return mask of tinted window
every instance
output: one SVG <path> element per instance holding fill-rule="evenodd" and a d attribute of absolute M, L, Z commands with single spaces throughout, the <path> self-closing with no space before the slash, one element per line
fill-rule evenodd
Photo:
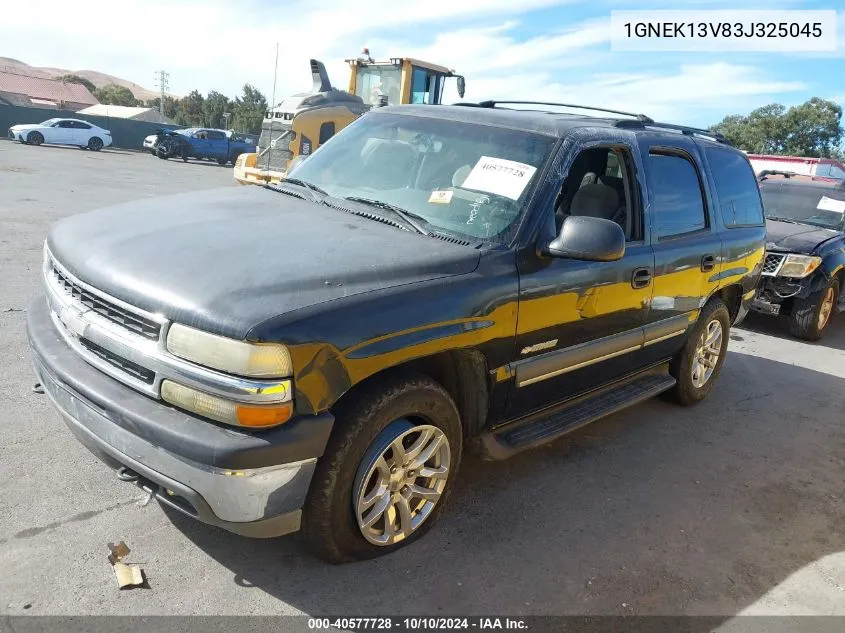
<path fill-rule="evenodd" d="M 77 129 L 91 129 L 92 126 L 86 123 L 79 121 L 75 121 L 77 122 L 73 122 L 73 127 Z"/>
<path fill-rule="evenodd" d="M 208 131 L 207 138 L 211 140 L 222 140 L 226 138 L 225 133 L 218 131 Z"/>
<path fill-rule="evenodd" d="M 653 193 L 652 214 L 654 215 L 658 238 L 663 238 L 681 235 L 697 231 L 706 227 L 705 208 L 697 171 L 690 161 L 677 155 L 649 154 L 650 177 Z"/>
<path fill-rule="evenodd" d="M 71 128 L 73 127 L 73 123 L 72 121 L 68 121 L 64 120 L 66 121 L 60 121 L 57 125 L 57 127 L 62 128 Z"/>
<path fill-rule="evenodd" d="M 331 138 L 335 133 L 335 122 L 326 122 L 321 125 L 319 135 L 319 143 L 322 144 Z"/>
<path fill-rule="evenodd" d="M 719 148 L 707 147 L 705 151 L 715 182 L 721 216 L 726 226 L 762 225 L 764 221 L 758 185 L 754 173 L 747 160 L 737 153 Z"/>

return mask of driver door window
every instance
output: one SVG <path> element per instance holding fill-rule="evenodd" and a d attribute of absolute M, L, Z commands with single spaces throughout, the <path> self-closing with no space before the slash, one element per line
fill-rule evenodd
<path fill-rule="evenodd" d="M 585 215 L 604 218 L 617 222 L 625 233 L 627 242 L 637 242 L 643 240 L 641 204 L 637 204 L 639 194 L 633 174 L 633 161 L 629 150 L 617 147 L 597 147 L 584 150 L 575 158 L 561 187 L 555 206 L 555 229 L 559 231 L 565 218 L 571 215 Z"/>

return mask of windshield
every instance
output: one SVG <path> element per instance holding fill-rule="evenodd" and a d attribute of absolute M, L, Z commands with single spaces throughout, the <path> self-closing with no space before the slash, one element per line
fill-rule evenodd
<path fill-rule="evenodd" d="M 821 188 L 812 186 L 788 185 L 781 183 L 768 183 L 764 181 L 760 186 L 766 218 L 778 218 L 830 229 L 845 230 L 845 191 L 825 187 Z"/>
<path fill-rule="evenodd" d="M 356 197 L 394 205 L 422 219 L 430 229 L 486 241 L 507 242 L 515 228 L 540 172 L 551 152 L 556 138 L 534 133 L 433 118 L 371 112 L 342 130 L 291 171 L 290 176 L 316 185 L 335 198 Z"/>
<path fill-rule="evenodd" d="M 363 99 L 364 103 L 371 105 L 379 105 L 379 96 L 387 95 L 389 105 L 396 105 L 400 103 L 401 72 L 399 67 L 392 65 L 384 65 L 382 66 L 366 66 L 357 68 L 355 94 Z"/>
<path fill-rule="evenodd" d="M 38 125 L 49 127 L 61 120 L 57 118 L 53 118 L 42 122 Z"/>

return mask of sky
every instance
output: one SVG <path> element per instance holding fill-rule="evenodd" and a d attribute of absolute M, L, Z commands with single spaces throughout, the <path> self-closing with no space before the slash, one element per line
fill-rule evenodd
<path fill-rule="evenodd" d="M 838 11 L 838 51 L 827 53 L 718 53 L 611 52 L 610 11 L 616 9 L 760 9 L 762 19 L 766 9 L 836 9 L 843 0 L 528 0 L 139 0 L 78 0 L 71 6 L 51 0 L 30 0 L 19 9 L 31 18 L 0 21 L 0 56 L 17 58 L 32 65 L 98 70 L 153 88 L 156 69 L 169 71 L 171 92 L 183 95 L 193 89 L 237 95 L 246 81 L 256 86 L 272 100 L 276 43 L 280 43 L 275 98 L 311 89 L 309 58 L 323 60 L 335 87 L 347 88 L 348 70 L 343 59 L 356 57 L 365 45 L 376 59 L 411 56 L 453 68 L 467 78 L 465 100 L 504 99 L 559 101 L 642 112 L 658 120 L 708 127 L 728 114 L 745 113 L 773 101 L 790 107 L 816 95 L 845 104 L 845 10 Z M 460 100 L 450 85 L 443 102 Z"/>

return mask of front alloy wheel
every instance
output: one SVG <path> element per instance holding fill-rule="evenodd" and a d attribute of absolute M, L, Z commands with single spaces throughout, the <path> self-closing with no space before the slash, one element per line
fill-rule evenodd
<path fill-rule="evenodd" d="M 359 529 L 366 540 L 376 546 L 392 545 L 405 539 L 420 527 L 431 514 L 445 489 L 450 472 L 451 454 L 448 439 L 442 430 L 432 425 L 415 426 L 404 420 L 398 420 L 385 429 L 362 460 L 354 490 L 354 510 Z"/>

